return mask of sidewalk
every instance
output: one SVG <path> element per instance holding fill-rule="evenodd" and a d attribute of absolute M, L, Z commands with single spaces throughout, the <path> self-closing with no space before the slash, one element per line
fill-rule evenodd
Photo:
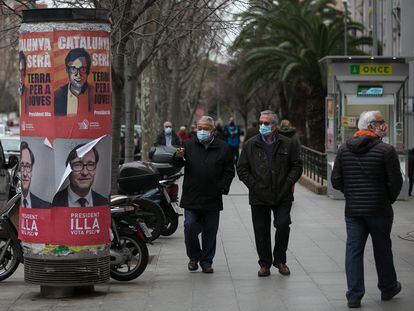
<path fill-rule="evenodd" d="M 347 310 L 345 295 L 346 286 L 344 268 L 345 234 L 343 211 L 344 201 L 334 201 L 325 196 L 317 196 L 301 186 L 297 185 L 292 216 L 291 234 L 288 257 L 288 264 L 292 272 L 291 276 L 285 277 L 281 275 L 273 267 L 271 278 L 257 278 L 258 265 L 247 195 L 247 191 L 237 179 L 235 179 L 229 196 L 224 197 L 225 206 L 221 218 L 217 244 L 217 252 L 214 263 L 215 273 L 209 276 L 200 272 L 188 273 L 183 237 L 182 218 L 178 230 L 173 236 L 159 239 L 150 247 L 151 263 L 142 276 L 132 282 L 124 283 L 113 281 L 105 285 L 96 286 L 96 291 L 94 295 L 61 300 L 48 300 L 39 297 L 39 287 L 25 284 L 23 280 L 23 267 L 10 279 L 0 283 L 0 310 L 103 310 L 144 310 L 148 311 L 221 310 L 225 311 L 242 310 L 246 311 L 261 310 L 318 310 Z M 365 265 L 366 285 L 366 294 L 362 302 L 362 310 L 413 310 L 414 302 L 414 243 L 397 237 L 409 231 L 414 231 L 414 200 L 396 203 L 395 208 L 395 220 L 393 230 L 393 247 L 396 270 L 403 287 L 402 292 L 394 299 L 388 302 L 381 302 L 379 292 L 376 286 L 377 279 L 370 240 L 367 244 Z"/>

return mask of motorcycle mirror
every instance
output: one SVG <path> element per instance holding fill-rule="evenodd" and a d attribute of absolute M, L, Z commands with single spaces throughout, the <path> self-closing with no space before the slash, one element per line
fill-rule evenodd
<path fill-rule="evenodd" d="M 7 163 L 8 168 L 12 168 L 17 165 L 19 161 L 18 157 L 14 155 L 10 155 L 8 161 L 8 165 Z"/>

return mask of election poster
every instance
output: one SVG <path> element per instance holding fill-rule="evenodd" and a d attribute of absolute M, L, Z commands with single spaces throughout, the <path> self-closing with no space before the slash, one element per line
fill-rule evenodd
<path fill-rule="evenodd" d="M 40 33 L 24 33 L 20 35 L 19 46 L 19 62 L 20 84 L 19 88 L 20 98 L 20 106 L 21 136 L 29 136 L 46 137 L 52 134 L 54 125 L 53 120 L 53 88 L 52 84 L 53 68 L 53 53 L 52 48 L 53 36 L 53 32 L 44 32 Z"/>
<path fill-rule="evenodd" d="M 25 245 L 25 249 L 38 254 L 67 254 L 80 251 L 91 251 L 109 243 L 110 211 L 109 207 L 110 183 L 112 120 L 110 61 L 110 26 L 102 24 L 59 23 L 46 23 L 42 24 L 21 24 L 19 41 L 19 54 L 21 113 L 21 158 L 20 167 L 22 191 L 22 197 L 19 213 L 19 237 Z"/>
<path fill-rule="evenodd" d="M 111 102 L 110 79 L 110 38 L 107 32 L 80 31 L 57 31 L 53 34 L 55 40 L 53 44 L 55 65 L 54 70 L 54 76 L 53 111 L 56 123 L 55 132 L 56 137 L 65 138 L 84 138 L 97 137 L 111 133 Z"/>

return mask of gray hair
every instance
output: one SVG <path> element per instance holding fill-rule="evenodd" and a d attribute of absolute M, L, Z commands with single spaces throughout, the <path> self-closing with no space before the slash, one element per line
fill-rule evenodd
<path fill-rule="evenodd" d="M 209 116 L 203 115 L 205 116 L 203 116 L 198 120 L 201 121 L 206 121 L 212 125 L 214 128 L 215 126 L 215 122 L 213 118 Z"/>
<path fill-rule="evenodd" d="M 371 123 L 376 120 L 376 115 L 382 113 L 379 111 L 364 111 L 366 112 L 362 112 L 359 118 L 358 125 L 358 129 L 361 130 L 366 130 Z"/>
<path fill-rule="evenodd" d="M 271 120 L 272 124 L 274 124 L 278 125 L 279 123 L 279 119 L 277 115 L 274 111 L 270 110 L 265 110 L 260 113 L 260 115 L 271 115 Z"/>

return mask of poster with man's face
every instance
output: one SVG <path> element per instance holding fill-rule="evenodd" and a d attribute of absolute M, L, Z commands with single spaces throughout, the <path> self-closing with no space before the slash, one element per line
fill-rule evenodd
<path fill-rule="evenodd" d="M 96 138 L 103 134 L 110 134 L 111 126 L 107 127 L 111 120 L 110 62 L 110 38 L 107 33 L 85 31 L 81 33 L 74 31 L 55 31 L 55 58 L 56 64 L 54 76 L 54 100 L 53 109 L 55 117 L 55 122 L 63 122 L 64 126 L 55 129 L 57 138 L 87 138 L 93 134 Z M 66 131 L 60 131 L 59 128 L 71 128 L 71 133 L 70 137 Z"/>
<path fill-rule="evenodd" d="M 53 141 L 54 137 L 65 138 L 84 138 L 97 137 L 107 134 L 111 134 L 111 113 L 110 66 L 110 35 L 107 31 L 77 30 L 57 30 L 53 32 L 39 32 L 21 33 L 19 43 L 19 63 L 20 83 L 19 88 L 21 107 L 21 136 L 46 137 Z"/>
<path fill-rule="evenodd" d="M 20 168 L 22 191 L 21 207 L 19 213 L 19 238 L 26 243 L 36 243 L 48 245 L 81 246 L 103 245 L 109 242 L 110 211 L 109 207 L 112 119 L 110 69 L 110 28 L 108 24 L 59 23 L 28 24 L 23 23 L 19 31 L 19 93 L 21 97 L 21 135 L 22 139 Z"/>
<path fill-rule="evenodd" d="M 90 206 L 106 206 L 109 204 L 108 199 L 110 192 L 110 179 L 108 167 L 110 167 L 111 161 L 110 157 L 111 139 L 108 137 L 104 137 L 94 145 L 91 144 L 92 140 L 82 139 L 73 140 L 63 139 L 59 139 L 55 140 L 55 154 L 56 158 L 55 165 L 55 183 L 56 193 L 53 202 L 53 206 L 81 207 Z M 86 201 L 78 201 L 79 198 L 85 198 Z"/>

